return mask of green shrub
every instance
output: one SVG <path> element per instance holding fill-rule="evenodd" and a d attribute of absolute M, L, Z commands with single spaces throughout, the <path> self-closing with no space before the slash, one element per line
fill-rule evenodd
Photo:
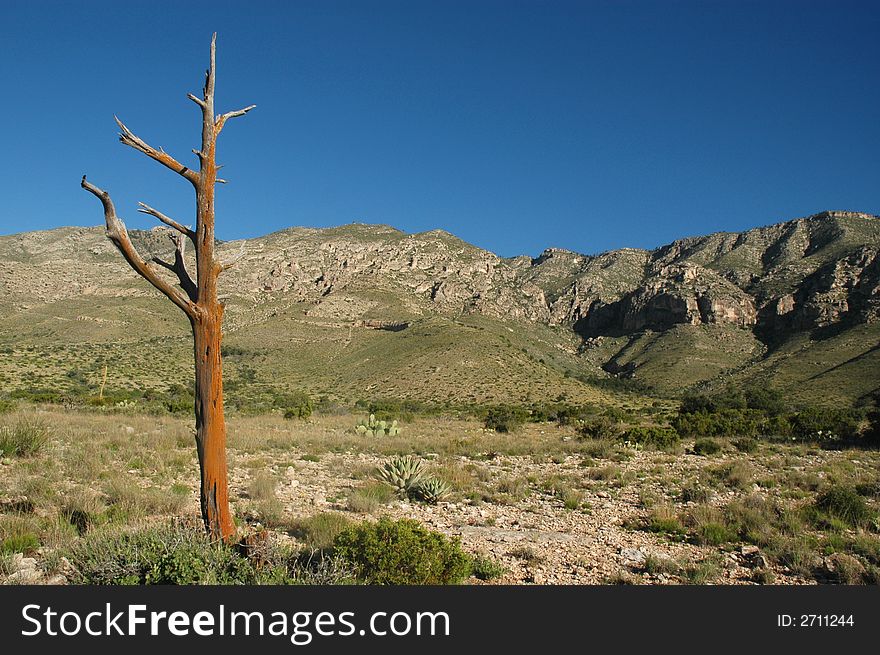
<path fill-rule="evenodd" d="M 758 386 L 753 386 L 745 389 L 745 397 L 747 408 L 762 411 L 771 416 L 782 414 L 785 409 L 783 394 L 779 391 L 768 387 Z"/>
<path fill-rule="evenodd" d="M 758 441 L 753 437 L 744 437 L 734 440 L 732 443 L 737 450 L 744 453 L 755 453 L 758 449 Z"/>
<path fill-rule="evenodd" d="M 131 530 L 110 530 L 92 531 L 69 550 L 67 556 L 77 573 L 74 582 L 97 585 L 134 585 L 169 584 L 173 585 L 216 584 L 249 584 L 282 583 L 290 580 L 284 566 L 259 566 L 228 545 L 212 543 L 200 528 L 175 525 L 164 525 Z"/>
<path fill-rule="evenodd" d="M 693 449 L 693 452 L 698 455 L 703 455 L 703 456 L 716 454 L 722 450 L 721 445 L 713 439 L 706 438 L 696 439 Z"/>
<path fill-rule="evenodd" d="M 485 428 L 501 433 L 508 433 L 516 431 L 528 419 L 528 413 L 522 408 L 506 406 L 501 406 L 488 409 L 484 422 Z"/>
<path fill-rule="evenodd" d="M 275 400 L 275 406 L 283 410 L 284 419 L 307 419 L 312 415 L 314 408 L 313 402 L 307 393 L 300 391 L 289 393 L 277 396 Z"/>
<path fill-rule="evenodd" d="M 793 438 L 805 441 L 830 441 L 849 440 L 854 438 L 858 432 L 858 416 L 853 410 L 833 408 L 822 408 L 812 407 L 801 410 L 790 418 Z"/>
<path fill-rule="evenodd" d="M 709 522 L 698 526 L 696 529 L 696 534 L 697 542 L 704 545 L 710 545 L 717 546 L 736 539 L 736 534 L 732 533 L 723 523 Z"/>
<path fill-rule="evenodd" d="M 678 433 L 674 430 L 669 428 L 656 426 L 650 426 L 648 427 L 634 427 L 625 432 L 622 438 L 623 440 L 644 445 L 650 445 L 659 448 L 669 447 L 677 443 L 680 438 Z"/>
<path fill-rule="evenodd" d="M 711 498 L 712 494 L 710 490 L 696 483 L 693 483 L 682 487 L 679 498 L 681 502 L 686 503 L 691 502 L 702 503 L 706 502 Z"/>
<path fill-rule="evenodd" d="M 653 509 L 648 517 L 645 528 L 649 531 L 677 536 L 685 535 L 686 531 L 684 526 L 678 517 L 673 507 L 666 505 L 661 505 Z"/>
<path fill-rule="evenodd" d="M 32 457 L 45 449 L 49 439 L 49 428 L 42 420 L 34 418 L 21 418 L 12 426 L 6 426 L 0 427 L 0 454 L 7 456 Z"/>
<path fill-rule="evenodd" d="M 760 432 L 765 420 L 763 413 L 755 410 L 745 409 L 724 409 L 712 412 L 699 411 L 695 412 L 681 412 L 673 420 L 673 426 L 677 433 L 685 437 L 754 437 Z"/>
<path fill-rule="evenodd" d="M 380 506 L 385 504 L 392 500 L 395 496 L 394 491 L 387 484 L 380 482 L 373 482 L 351 490 L 348 496 L 348 506 L 350 510 L 360 513 L 370 513 L 377 510 Z"/>
<path fill-rule="evenodd" d="M 615 439 L 620 435 L 621 429 L 618 423 L 607 417 L 603 416 L 583 420 L 578 427 L 578 433 L 582 438 L 597 439 Z"/>
<path fill-rule="evenodd" d="M 0 414 L 5 414 L 11 412 L 16 408 L 16 404 L 14 401 L 6 399 L 0 399 Z"/>
<path fill-rule="evenodd" d="M 819 495 L 815 503 L 815 509 L 850 526 L 863 526 L 868 524 L 872 517 L 872 513 L 862 497 L 852 488 L 835 484 Z"/>
<path fill-rule="evenodd" d="M 326 512 L 297 520 L 292 523 L 289 530 L 291 534 L 304 543 L 311 550 L 322 550 L 329 549 L 338 535 L 351 526 L 351 522 L 345 515 L 334 512 Z"/>
<path fill-rule="evenodd" d="M 473 556 L 471 563 L 471 574 L 478 579 L 486 581 L 496 579 L 502 576 L 506 571 L 504 566 L 492 559 L 486 556 L 480 554 Z"/>
<path fill-rule="evenodd" d="M 337 536 L 334 542 L 334 554 L 352 565 L 358 577 L 369 584 L 386 585 L 420 585 L 457 584 L 469 575 L 471 568 L 471 560 L 461 549 L 458 539 L 449 539 L 441 534 L 430 531 L 414 520 L 404 519 L 393 521 L 383 517 L 378 523 L 364 523 L 346 530 Z"/>
<path fill-rule="evenodd" d="M 10 554 L 18 552 L 29 553 L 38 549 L 41 545 L 40 534 L 41 528 L 39 520 L 34 515 L 12 514 L 0 514 L 0 554 Z"/>

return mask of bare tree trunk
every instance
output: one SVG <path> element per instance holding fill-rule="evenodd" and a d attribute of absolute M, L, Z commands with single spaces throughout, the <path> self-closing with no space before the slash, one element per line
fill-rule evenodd
<path fill-rule="evenodd" d="M 130 240 L 124 223 L 118 216 L 108 193 L 82 179 L 82 187 L 99 198 L 103 205 L 108 236 L 135 271 L 150 282 L 186 314 L 191 324 L 194 344 L 196 441 L 201 475 L 200 505 L 205 529 L 214 538 L 228 541 L 235 535 L 235 527 L 229 507 L 226 450 L 226 426 L 224 417 L 221 352 L 223 304 L 218 301 L 217 282 L 220 274 L 235 262 L 220 263 L 215 257 L 214 202 L 215 185 L 226 181 L 217 177 L 216 140 L 228 119 L 246 115 L 254 106 L 214 116 L 215 56 L 216 33 L 211 41 L 210 58 L 202 98 L 187 94 L 202 110 L 202 148 L 193 151 L 201 163 L 198 172 L 182 164 L 163 150 L 152 147 L 134 134 L 117 118 L 121 142 L 141 152 L 187 179 L 194 187 L 196 194 L 196 229 L 192 230 L 142 202 L 138 211 L 152 215 L 169 227 L 176 247 L 173 264 L 156 258 L 148 262 L 139 255 Z M 187 239 L 193 243 L 196 257 L 196 281 L 192 279 L 187 269 L 184 254 Z M 155 263 L 175 274 L 179 288 L 172 285 L 153 267 Z"/>
<path fill-rule="evenodd" d="M 221 349 L 221 330 L 222 306 L 217 304 L 217 316 L 208 315 L 201 319 L 192 321 L 196 375 L 195 382 L 195 405 L 196 439 L 201 475 L 201 491 L 200 495 L 202 516 L 206 529 L 213 538 L 227 540 L 235 533 L 235 526 L 229 509 L 226 452 L 226 430 L 223 401 Z"/>

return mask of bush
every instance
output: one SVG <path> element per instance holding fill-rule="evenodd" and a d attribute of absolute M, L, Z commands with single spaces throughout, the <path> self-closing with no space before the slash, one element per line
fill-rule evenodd
<path fill-rule="evenodd" d="M 853 410 L 832 408 L 822 408 L 812 407 L 801 410 L 790 418 L 792 429 L 792 436 L 799 440 L 810 441 L 830 441 L 849 440 L 854 438 L 858 431 L 858 416 Z"/>
<path fill-rule="evenodd" d="M 735 448 L 739 451 L 745 453 L 755 453 L 758 449 L 758 441 L 753 437 L 742 437 L 744 438 L 737 439 L 732 442 Z"/>
<path fill-rule="evenodd" d="M 290 393 L 277 396 L 275 400 L 275 406 L 281 408 L 285 419 L 307 419 L 312 415 L 314 408 L 313 402 L 307 393 L 300 391 Z"/>
<path fill-rule="evenodd" d="M 290 527 L 290 533 L 305 544 L 311 550 L 320 550 L 329 549 L 338 535 L 351 526 L 351 522 L 345 515 L 334 512 L 326 512 L 309 517 L 296 520 Z"/>
<path fill-rule="evenodd" d="M 872 517 L 872 513 L 862 497 L 852 488 L 838 485 L 834 485 L 819 495 L 815 503 L 815 509 L 829 516 L 837 519 L 851 526 L 863 526 L 868 524 Z"/>
<path fill-rule="evenodd" d="M 523 408 L 504 406 L 489 408 L 484 421 L 485 428 L 502 433 L 507 433 L 515 431 L 528 419 L 528 414 Z"/>
<path fill-rule="evenodd" d="M 120 531 L 93 531 L 75 544 L 66 555 L 77 572 L 74 582 L 97 585 L 141 585 L 164 584 L 178 585 L 211 584 L 277 584 L 291 581 L 284 566 L 259 566 L 228 545 L 212 543 L 200 528 L 175 525 L 166 525 Z"/>
<path fill-rule="evenodd" d="M 585 420 L 578 426 L 578 432 L 583 438 L 596 439 L 614 439 L 620 435 L 621 430 L 619 424 L 607 417 L 603 416 Z"/>
<path fill-rule="evenodd" d="M 668 447 L 677 443 L 680 438 L 678 433 L 674 430 L 669 428 L 656 426 L 648 427 L 634 427 L 623 434 L 623 440 L 644 445 L 649 445 L 660 448 Z"/>
<path fill-rule="evenodd" d="M 783 394 L 779 391 L 766 387 L 756 387 L 746 387 L 745 392 L 746 405 L 750 409 L 762 411 L 771 416 L 782 414 L 785 410 Z"/>
<path fill-rule="evenodd" d="M 348 496 L 348 508 L 352 511 L 359 513 L 370 513 L 378 509 L 380 506 L 389 502 L 395 498 L 394 490 L 387 484 L 380 482 L 374 482 L 351 490 Z"/>
<path fill-rule="evenodd" d="M 712 455 L 716 454 L 722 450 L 721 445 L 713 439 L 705 438 L 701 438 L 696 441 L 693 448 L 694 454 L 706 456 L 707 455 Z"/>
<path fill-rule="evenodd" d="M 457 584 L 469 575 L 471 568 L 471 558 L 461 550 L 459 541 L 428 530 L 416 521 L 408 519 L 393 521 L 383 517 L 378 523 L 364 523 L 344 531 L 335 538 L 334 545 L 334 554 L 352 565 L 358 577 L 369 584 L 386 585 L 420 585 Z"/>
<path fill-rule="evenodd" d="M 49 429 L 44 422 L 38 419 L 28 418 L 22 418 L 13 426 L 5 426 L 0 429 L 0 453 L 4 456 L 13 456 L 28 457 L 36 455 L 46 447 L 49 439 Z"/>
<path fill-rule="evenodd" d="M 756 410 L 724 409 L 712 412 L 701 411 L 693 412 L 680 412 L 673 421 L 673 427 L 682 437 L 719 437 L 736 436 L 753 437 L 759 433 L 765 419 L 764 414 Z"/>
<path fill-rule="evenodd" d="M 481 555 L 476 555 L 472 558 L 471 567 L 471 574 L 479 580 L 492 580 L 501 577 L 506 571 L 505 567 L 489 557 Z"/>

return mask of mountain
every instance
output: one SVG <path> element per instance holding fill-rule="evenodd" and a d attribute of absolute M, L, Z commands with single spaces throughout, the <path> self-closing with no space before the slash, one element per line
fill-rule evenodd
<path fill-rule="evenodd" d="M 440 230 L 411 235 L 387 226 L 355 224 L 326 229 L 292 228 L 255 239 L 219 244 L 221 257 L 243 256 L 220 280 L 226 303 L 225 363 L 230 394 L 301 388 L 332 399 L 395 398 L 458 404 L 553 401 L 602 402 L 614 399 L 601 380 L 612 377 L 633 379 L 665 397 L 693 388 L 719 388 L 731 382 L 772 385 L 797 401 L 850 403 L 880 388 L 880 257 L 880 222 L 876 216 L 852 212 L 823 213 L 741 233 L 720 233 L 680 240 L 655 250 L 623 249 L 592 256 L 551 248 L 537 257 L 501 258 Z M 0 381 L 7 389 L 97 387 L 107 365 L 107 387 L 159 389 L 190 380 L 191 358 L 188 326 L 182 314 L 129 269 L 99 228 L 61 228 L 0 237 Z M 167 257 L 172 248 L 165 228 L 131 232 L 141 253 Z"/>

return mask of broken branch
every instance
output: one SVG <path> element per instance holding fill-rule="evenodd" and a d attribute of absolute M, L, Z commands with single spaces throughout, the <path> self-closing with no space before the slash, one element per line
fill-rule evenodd
<path fill-rule="evenodd" d="M 194 231 L 172 219 L 161 212 L 139 201 L 139 204 L 138 212 L 147 214 L 153 216 L 163 223 L 176 230 L 182 234 L 194 240 L 197 234 Z"/>
<path fill-rule="evenodd" d="M 133 269 L 157 289 L 165 295 L 191 318 L 196 318 L 198 311 L 194 303 L 162 278 L 152 266 L 141 257 L 131 242 L 125 224 L 117 215 L 109 193 L 89 183 L 84 175 L 81 182 L 82 187 L 97 197 L 103 205 L 107 235 Z"/>
<path fill-rule="evenodd" d="M 187 179 L 194 185 L 198 184 L 199 177 L 196 172 L 185 166 L 180 163 L 161 149 L 154 148 L 135 135 L 119 118 L 114 116 L 114 118 L 118 125 L 121 131 L 119 137 L 120 142 L 133 148 L 141 152 Z"/>
<path fill-rule="evenodd" d="M 256 107 L 256 105 L 251 105 L 242 109 L 225 113 L 216 117 L 215 122 L 215 130 L 217 134 L 219 134 L 227 120 L 233 118 L 245 115 Z"/>

